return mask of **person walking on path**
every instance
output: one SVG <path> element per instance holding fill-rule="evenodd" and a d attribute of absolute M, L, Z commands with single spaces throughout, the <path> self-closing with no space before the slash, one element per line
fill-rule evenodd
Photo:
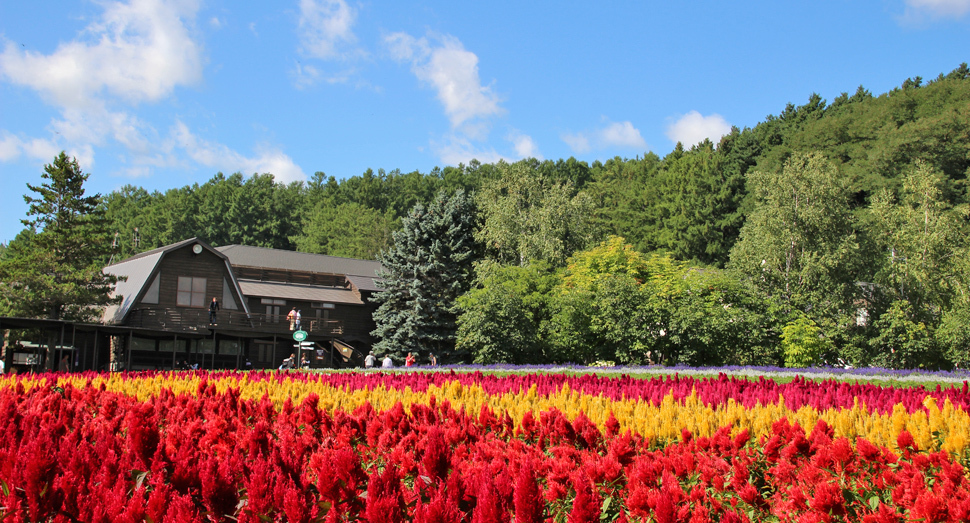
<path fill-rule="evenodd" d="M 413 354 L 409 352 L 406 357 L 405 362 L 405 367 L 409 367 L 413 366 L 415 362 L 415 358 Z"/>
<path fill-rule="evenodd" d="M 220 305 L 215 296 L 210 303 L 208 308 L 209 318 L 209 325 L 215 325 L 216 323 L 217 312 L 219 311 Z"/>
<path fill-rule="evenodd" d="M 389 355 L 386 355 L 383 360 L 382 363 L 382 368 L 393 368 L 394 366 L 393 361 Z"/>
<path fill-rule="evenodd" d="M 376 357 L 372 354 L 374 353 L 368 353 L 368 354 L 365 358 L 364 362 L 365 366 L 365 369 L 371 369 L 375 366 L 376 362 Z"/>

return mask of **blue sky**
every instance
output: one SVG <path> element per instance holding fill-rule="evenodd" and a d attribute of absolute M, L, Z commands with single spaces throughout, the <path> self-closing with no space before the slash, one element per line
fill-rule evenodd
<path fill-rule="evenodd" d="M 933 78 L 970 59 L 970 0 L 856 0 L 713 2 L 508 2 L 297 0 L 254 2 L 203 0 L 40 1 L 0 3 L 0 241 L 9 241 L 23 228 L 25 183 L 40 184 L 43 167 L 62 149 L 75 156 L 89 177 L 88 192 L 107 193 L 129 183 L 157 191 L 206 181 L 218 172 L 272 173 L 281 181 L 304 180 L 318 170 L 341 179 L 375 169 L 424 172 L 476 158 L 483 162 L 525 158 L 599 160 L 669 152 L 678 140 L 688 145 L 709 137 L 715 140 L 732 126 L 751 127 L 790 103 L 803 104 L 814 91 L 827 100 L 861 85 L 878 95 L 913 77 Z"/>

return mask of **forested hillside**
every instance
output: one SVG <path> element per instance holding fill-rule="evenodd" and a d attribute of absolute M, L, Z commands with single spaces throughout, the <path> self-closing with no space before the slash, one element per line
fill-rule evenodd
<path fill-rule="evenodd" d="M 931 81 L 910 78 L 888 93 L 874 95 L 861 86 L 828 102 L 813 93 L 803 105 L 791 104 L 759 123 L 687 149 L 678 144 L 671 152 L 585 163 L 574 159 L 462 165 L 427 172 L 372 171 L 340 180 L 318 171 L 308 183 L 277 184 L 271 174 L 218 174 L 205 183 L 152 193 L 131 185 L 103 197 L 110 232 L 117 235 L 115 259 L 198 235 L 214 245 L 241 244 L 372 259 L 395 246 L 395 234 L 416 204 L 430 205 L 438 195 L 463 191 L 475 200 L 476 273 L 472 290 L 456 302 L 460 309 L 455 354 L 479 361 L 609 361 L 705 364 L 823 362 L 945 367 L 970 364 L 970 302 L 967 265 L 968 214 L 966 181 L 970 166 L 970 70 L 965 64 Z"/>

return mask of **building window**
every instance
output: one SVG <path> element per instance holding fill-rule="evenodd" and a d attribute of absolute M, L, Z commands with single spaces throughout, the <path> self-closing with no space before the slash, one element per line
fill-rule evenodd
<path fill-rule="evenodd" d="M 319 302 L 312 302 L 311 305 L 312 308 L 329 309 L 333 309 L 335 308 L 335 304 L 331 303 Z"/>
<path fill-rule="evenodd" d="M 206 278 L 186 277 L 178 276 L 177 299 L 177 306 L 198 307 L 202 308 L 206 306 Z"/>
<path fill-rule="evenodd" d="M 275 345 L 264 342 L 255 342 L 256 350 L 256 361 L 262 363 L 272 363 L 275 358 Z"/>

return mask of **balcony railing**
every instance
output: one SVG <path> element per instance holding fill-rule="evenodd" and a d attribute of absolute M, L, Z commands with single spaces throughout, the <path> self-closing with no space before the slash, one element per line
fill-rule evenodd
<path fill-rule="evenodd" d="M 284 334 L 291 332 L 289 322 L 284 315 L 272 315 L 222 310 L 217 313 L 214 326 L 209 324 L 209 315 L 207 309 L 169 308 L 160 309 L 135 309 L 130 312 L 128 326 L 139 328 L 187 332 L 207 331 L 211 328 L 226 330 Z M 344 334 L 344 322 L 337 320 L 321 320 L 313 318 L 301 321 L 301 329 L 313 335 L 330 336 L 339 336 Z"/>

